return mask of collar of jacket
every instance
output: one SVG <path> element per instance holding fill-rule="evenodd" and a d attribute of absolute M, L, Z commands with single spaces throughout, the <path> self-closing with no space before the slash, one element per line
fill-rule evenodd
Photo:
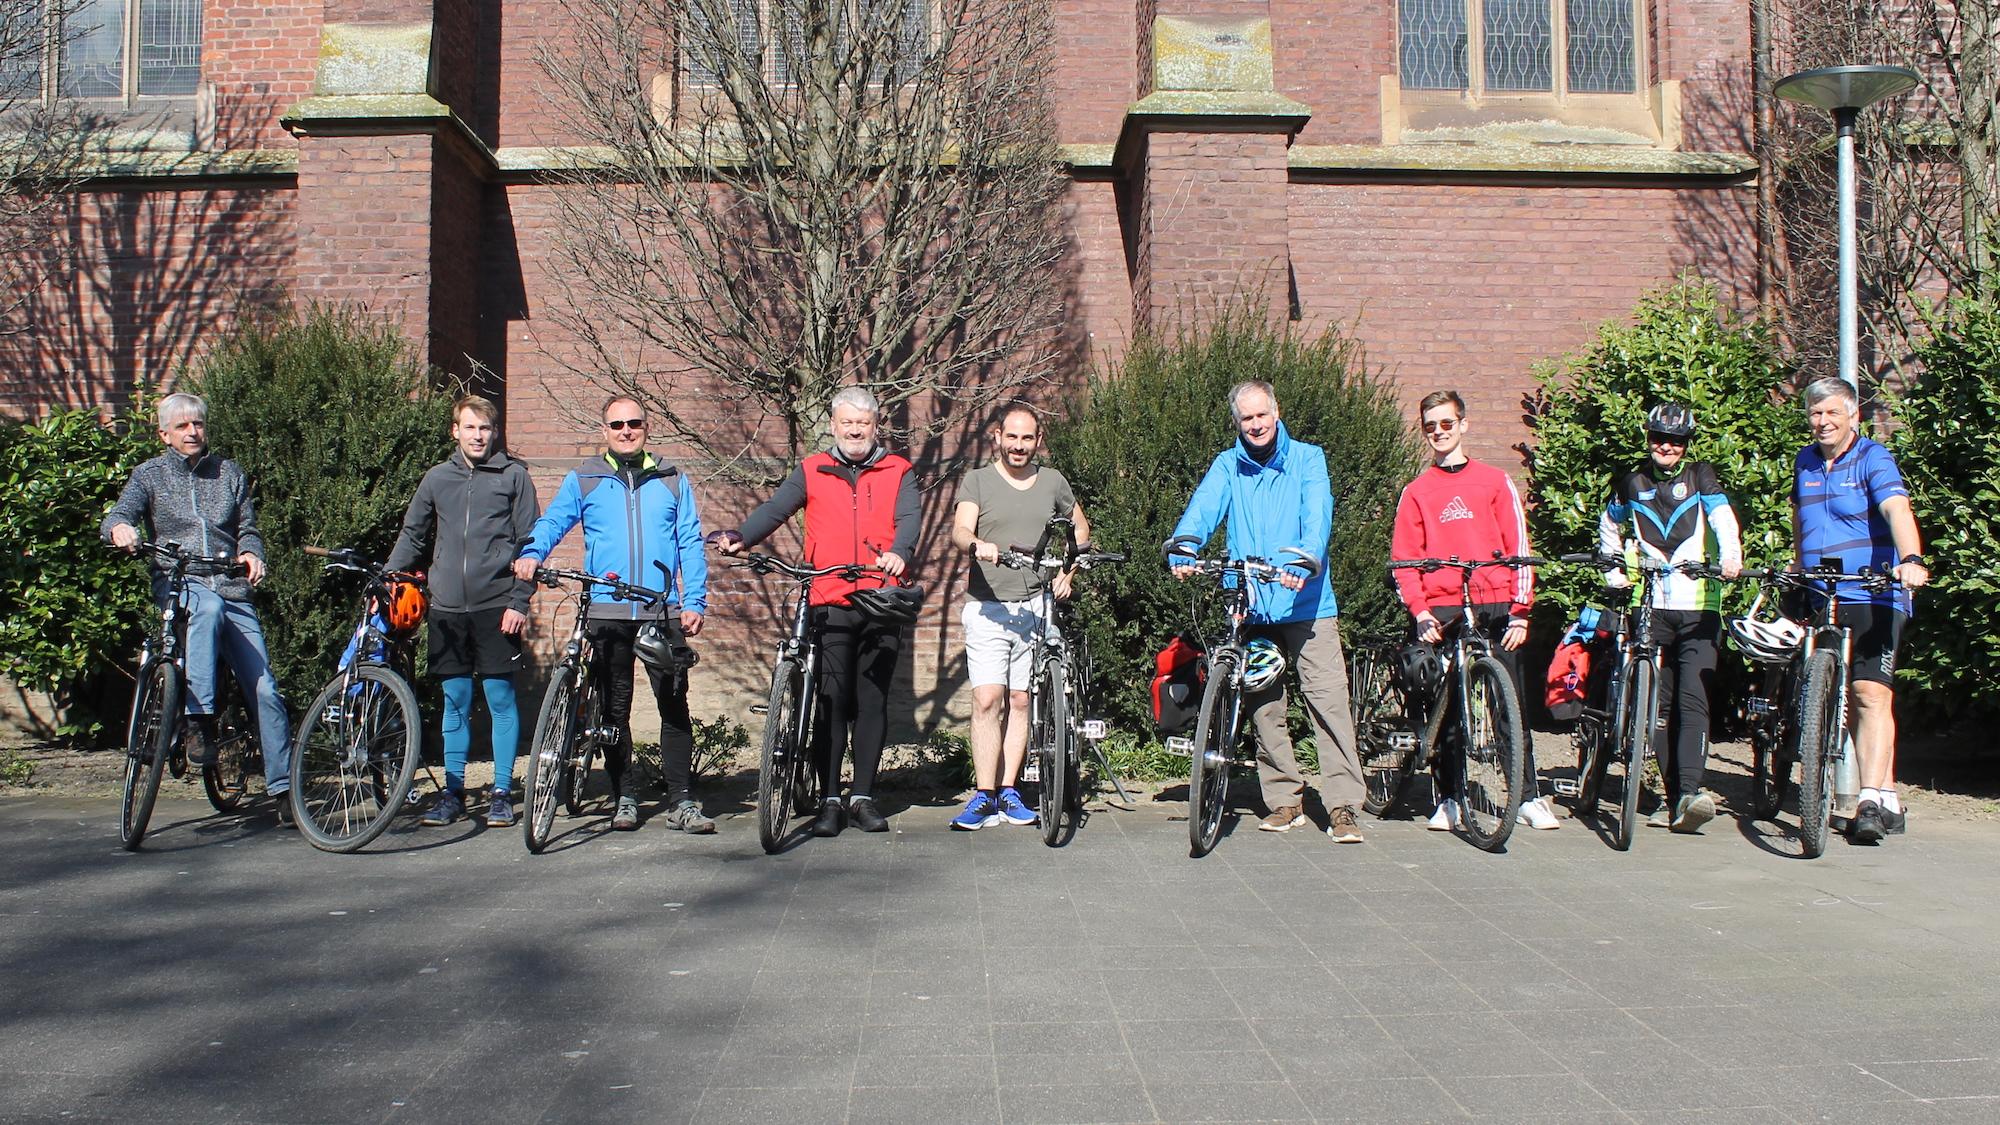
<path fill-rule="evenodd" d="M 659 461 L 648 451 L 642 451 L 640 466 L 636 475 L 641 483 L 657 477 L 663 478 L 673 476 L 677 471 L 675 466 Z M 602 465 L 605 471 L 614 476 L 621 474 L 624 470 L 615 456 L 607 450 L 598 460 Z"/>
<path fill-rule="evenodd" d="M 1235 446 L 1239 471 L 1253 473 L 1265 470 L 1282 471 L 1291 440 L 1284 424 L 1280 419 L 1277 425 L 1273 441 L 1274 447 L 1271 458 L 1266 462 L 1260 463 L 1251 455 L 1248 444 L 1240 434 Z"/>
<path fill-rule="evenodd" d="M 191 474 L 197 473 L 210 458 L 214 456 L 212 450 L 206 448 L 199 453 L 191 457 L 183 456 L 171 452 L 170 459 L 181 469 Z"/>
<path fill-rule="evenodd" d="M 858 463 L 848 461 L 839 451 L 837 446 L 827 452 L 831 460 L 829 464 L 820 467 L 821 472 L 839 473 L 845 470 L 859 471 L 874 467 L 887 455 L 886 447 L 878 441 L 867 457 Z"/>
<path fill-rule="evenodd" d="M 451 459 L 469 471 L 503 471 L 511 460 L 503 449 L 494 449 L 486 459 L 478 463 L 472 463 L 465 456 L 462 449 L 454 449 Z"/>

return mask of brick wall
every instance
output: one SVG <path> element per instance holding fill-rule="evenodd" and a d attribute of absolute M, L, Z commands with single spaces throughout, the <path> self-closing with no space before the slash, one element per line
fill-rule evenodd
<path fill-rule="evenodd" d="M 1288 254 L 1286 138 L 1270 133 L 1155 133 L 1149 136 L 1143 174 L 1144 212 L 1139 237 L 1145 245 L 1143 291 L 1134 294 L 1139 323 L 1160 327 L 1181 313 L 1210 313 L 1243 293 L 1261 293 L 1278 312 L 1286 306 Z"/>
<path fill-rule="evenodd" d="M 312 92 L 323 6 L 315 2 L 264 3 L 259 0 L 204 0 L 203 81 L 213 89 L 213 134 L 203 145 L 217 150 L 291 147 L 293 139 L 279 124 L 279 115 Z"/>
<path fill-rule="evenodd" d="M 429 336 L 432 277 L 431 234 L 436 141 L 426 134 L 392 136 L 313 136 L 302 141 L 299 158 L 298 250 L 292 273 L 299 296 L 363 306 L 400 323 L 409 339 L 423 341 Z"/>
<path fill-rule="evenodd" d="M 1396 73 L 1396 7 L 1374 0 L 1270 0 L 1277 91 L 1311 106 L 1314 115 L 1297 140 L 1304 144 L 1372 144 L 1381 142 L 1381 77 Z"/>

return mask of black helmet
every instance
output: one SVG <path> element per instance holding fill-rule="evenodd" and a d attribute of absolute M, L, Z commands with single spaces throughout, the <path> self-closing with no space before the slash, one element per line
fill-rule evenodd
<path fill-rule="evenodd" d="M 684 635 L 677 629 L 671 629 L 659 619 L 646 621 L 634 638 L 634 649 L 641 662 L 652 670 L 663 672 L 689 669 L 699 662 L 699 654 L 685 643 Z"/>
<path fill-rule="evenodd" d="M 1656 433 L 1690 440 L 1695 435 L 1696 423 L 1694 412 L 1686 405 L 1667 401 L 1656 406 L 1649 412 L 1646 422 L 1646 430 L 1649 435 Z"/>
<path fill-rule="evenodd" d="M 858 589 L 849 594 L 849 605 L 876 621 L 890 624 L 903 625 L 916 621 L 925 593 L 920 585 L 907 586 L 886 586 Z"/>
<path fill-rule="evenodd" d="M 1410 641 L 1397 651 L 1394 671 L 1398 682 L 1408 691 L 1427 694 L 1443 679 L 1444 667 L 1435 647 L 1422 641 Z"/>

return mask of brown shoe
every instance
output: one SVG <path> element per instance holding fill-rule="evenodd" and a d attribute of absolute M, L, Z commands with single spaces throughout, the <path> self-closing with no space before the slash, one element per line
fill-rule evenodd
<path fill-rule="evenodd" d="M 1364 838 L 1361 832 L 1353 809 L 1349 807 L 1341 807 L 1333 811 L 1327 834 L 1337 843 L 1361 843 Z"/>
<path fill-rule="evenodd" d="M 1286 832 L 1308 822 L 1300 805 L 1280 807 L 1259 821 L 1259 830 L 1279 833 Z"/>

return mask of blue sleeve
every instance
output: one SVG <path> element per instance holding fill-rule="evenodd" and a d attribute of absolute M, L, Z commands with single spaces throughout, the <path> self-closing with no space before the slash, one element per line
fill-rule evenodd
<path fill-rule="evenodd" d="M 1301 532 L 1303 541 L 1296 545 L 1308 553 L 1320 571 L 1324 571 L 1332 530 L 1335 502 L 1330 485 L 1330 476 L 1323 452 L 1315 449 L 1315 455 L 1307 459 L 1301 474 L 1301 495 L 1302 499 Z"/>
<path fill-rule="evenodd" d="M 1909 496 L 1908 488 L 1893 458 L 1884 447 L 1877 445 L 1870 450 L 1871 455 L 1865 476 L 1871 507 L 1878 507 L 1888 499 Z"/>
<path fill-rule="evenodd" d="M 1196 550 L 1206 543 L 1225 515 L 1228 505 L 1226 454 L 1214 461 L 1199 483 L 1186 508 L 1174 528 L 1170 538 L 1190 537 L 1196 540 Z"/>
<path fill-rule="evenodd" d="M 702 525 L 691 481 L 683 474 L 681 478 L 681 498 L 677 508 L 675 531 L 680 564 L 681 605 L 684 610 L 705 614 L 708 570 L 704 550 Z"/>
<path fill-rule="evenodd" d="M 566 475 L 551 503 L 536 521 L 529 542 L 520 550 L 520 557 L 544 560 L 580 520 L 583 499 L 577 474 L 573 472 Z"/>

